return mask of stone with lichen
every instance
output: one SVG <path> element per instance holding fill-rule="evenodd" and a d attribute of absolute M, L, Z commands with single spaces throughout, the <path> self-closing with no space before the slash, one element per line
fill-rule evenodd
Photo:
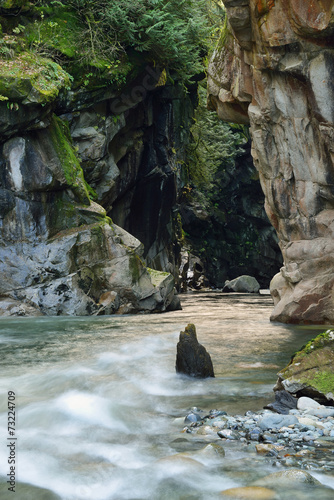
<path fill-rule="evenodd" d="M 314 339 L 309 342 L 299 351 L 295 353 L 289 365 L 278 374 L 279 378 L 276 387 L 278 389 L 283 389 L 298 396 L 309 396 L 323 403 L 334 404 L 334 330 L 327 330 L 326 332 L 319 335 Z"/>

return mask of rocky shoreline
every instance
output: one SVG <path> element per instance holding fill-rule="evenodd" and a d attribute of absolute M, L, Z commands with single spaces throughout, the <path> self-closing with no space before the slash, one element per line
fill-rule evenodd
<path fill-rule="evenodd" d="M 212 409 L 207 412 L 196 407 L 191 408 L 185 416 L 175 419 L 175 424 L 183 424 L 182 431 L 184 438 L 174 440 L 174 446 L 179 452 L 174 458 L 190 457 L 195 460 L 203 456 L 222 457 L 222 469 L 231 469 L 230 464 L 224 463 L 225 454 L 230 457 L 231 452 L 235 456 L 233 473 L 247 475 L 244 469 L 250 468 L 260 461 L 264 464 L 263 472 L 268 471 L 268 467 L 273 467 L 273 473 L 254 480 L 241 487 L 224 490 L 223 495 L 235 498 L 286 498 L 286 489 L 305 488 L 316 487 L 320 489 L 318 498 L 333 498 L 333 490 L 316 479 L 310 472 L 332 475 L 334 470 L 334 407 L 324 406 L 307 397 L 302 397 L 297 400 L 297 408 L 289 410 L 287 414 L 282 414 L 266 409 L 254 412 L 246 411 L 244 415 L 230 415 L 224 410 Z M 304 492 L 295 498 L 309 498 L 308 493 Z M 240 458 L 240 451 L 247 453 L 248 458 Z M 197 450 L 192 452 L 191 442 Z"/>

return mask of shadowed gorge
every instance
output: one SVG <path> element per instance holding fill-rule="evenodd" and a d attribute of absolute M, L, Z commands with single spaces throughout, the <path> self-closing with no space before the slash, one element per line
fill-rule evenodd
<path fill-rule="evenodd" d="M 1 314 L 94 315 L 119 313 L 160 312 L 181 307 L 176 291 L 184 288 L 183 259 L 195 259 L 204 277 L 197 286 L 223 287 L 226 280 L 252 272 L 265 288 L 280 265 L 280 255 L 274 235 L 262 207 L 263 202 L 255 169 L 247 151 L 247 131 L 238 131 L 209 119 L 199 109 L 198 84 L 204 77 L 203 57 L 208 53 L 213 29 L 218 29 L 213 20 L 221 8 L 213 2 L 182 2 L 184 9 L 175 9 L 175 0 L 151 2 L 93 2 L 72 0 L 67 3 L 38 0 L 28 3 L 13 0 L 0 5 L 1 38 L 0 51 L 0 170 L 0 267 L 2 275 L 0 308 Z M 212 160 L 202 137 L 201 155 L 196 151 L 198 130 L 211 132 L 211 150 L 223 155 Z"/>

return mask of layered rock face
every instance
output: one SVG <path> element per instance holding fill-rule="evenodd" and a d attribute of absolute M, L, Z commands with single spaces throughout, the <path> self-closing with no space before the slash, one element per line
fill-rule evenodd
<path fill-rule="evenodd" d="M 253 144 L 252 152 L 265 196 L 265 209 L 278 234 L 284 261 L 281 271 L 272 281 L 271 289 L 275 304 L 271 320 L 295 323 L 334 323 L 333 295 L 334 277 L 333 269 L 334 253 L 333 229 L 334 215 L 333 121 L 334 117 L 333 73 L 334 63 L 334 4 L 332 0 L 317 2 L 309 0 L 225 0 L 228 22 L 220 45 L 213 56 L 209 70 L 209 104 L 223 120 L 250 124 Z"/>
<path fill-rule="evenodd" d="M 141 75 L 121 95 L 112 97 L 73 113 L 73 106 L 70 101 L 61 103 L 58 110 L 69 124 L 72 138 L 80 159 L 85 178 L 97 193 L 97 200 L 104 208 L 113 221 L 140 240 L 143 244 L 143 257 L 149 267 L 171 273 L 178 279 L 179 250 L 176 234 L 176 219 L 174 215 L 177 196 L 184 181 L 183 168 L 189 133 L 188 123 L 192 120 L 194 104 L 191 93 L 186 95 L 181 85 L 173 85 L 166 83 L 160 69 L 147 67 Z"/>
<path fill-rule="evenodd" d="M 2 94 L 0 126 L 2 133 L 2 143 L 0 147 L 0 275 L 0 314 L 10 315 L 17 314 L 77 315 L 146 312 L 158 312 L 180 307 L 175 290 L 173 276 L 165 272 L 154 271 L 146 267 L 143 260 L 144 246 L 139 240 L 117 225 L 107 216 L 116 197 L 112 194 L 116 185 L 118 196 L 122 191 L 119 185 L 129 185 L 137 177 L 126 171 L 122 173 L 116 163 L 133 145 L 135 141 L 117 139 L 116 146 L 112 141 L 127 125 L 127 110 L 136 108 L 140 100 L 131 100 L 119 114 L 112 109 L 117 95 L 108 89 L 89 92 L 82 90 L 70 92 L 66 75 L 55 63 L 35 57 L 28 66 L 24 55 L 0 67 L 0 85 Z M 151 84 L 151 92 L 156 91 L 159 75 Z M 13 77 L 7 67 L 16 72 Z"/>

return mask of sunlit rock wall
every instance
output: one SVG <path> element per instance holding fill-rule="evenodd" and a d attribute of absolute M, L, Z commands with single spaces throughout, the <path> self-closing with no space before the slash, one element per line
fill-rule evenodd
<path fill-rule="evenodd" d="M 288 0 L 225 0 L 228 22 L 221 41 L 213 56 L 209 69 L 209 105 L 223 120 L 250 124 L 253 144 L 252 152 L 265 196 L 265 209 L 278 234 L 284 261 L 281 271 L 272 281 L 271 289 L 275 304 L 271 320 L 294 323 L 334 323 L 334 170 L 333 166 L 334 144 L 334 78 L 334 1 Z"/>

